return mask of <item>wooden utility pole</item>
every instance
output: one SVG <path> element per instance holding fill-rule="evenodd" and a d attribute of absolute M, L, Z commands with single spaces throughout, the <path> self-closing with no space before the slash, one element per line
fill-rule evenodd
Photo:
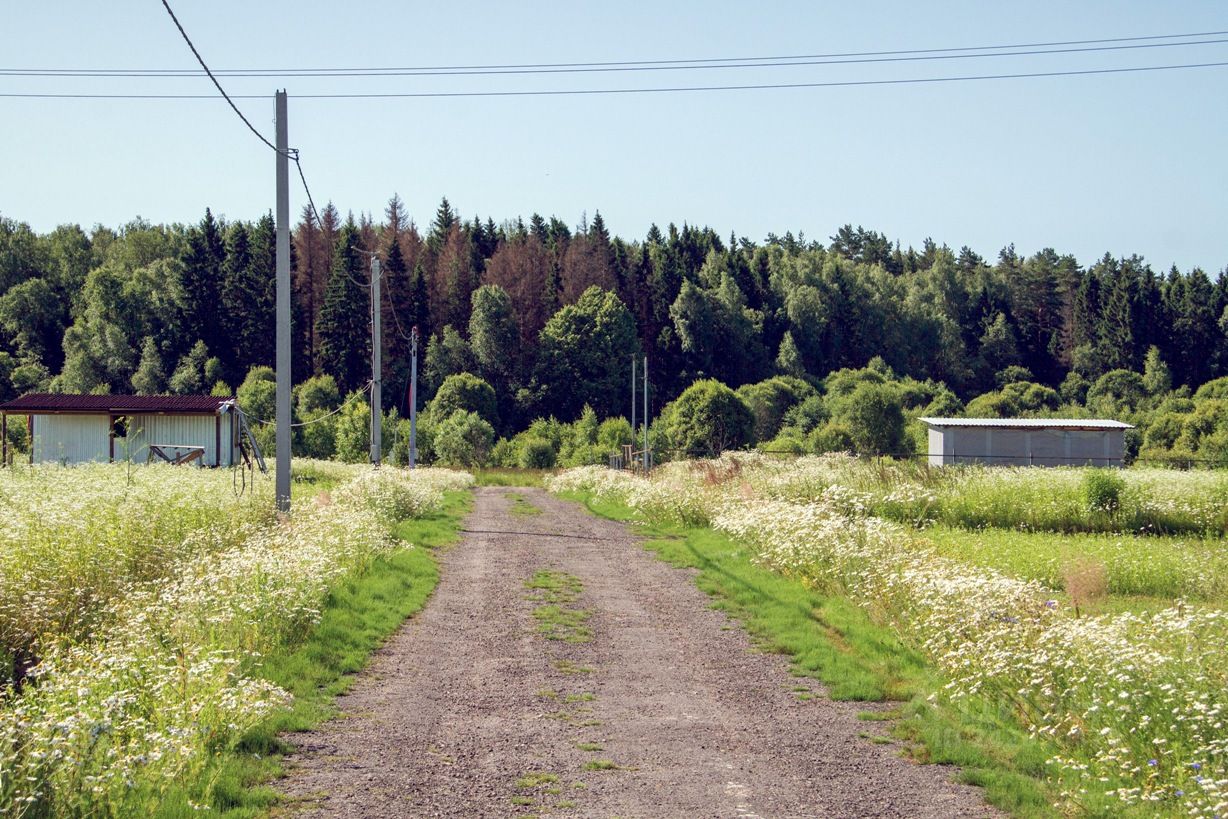
<path fill-rule="evenodd" d="M 290 303 L 291 295 L 290 266 L 288 138 L 286 91 L 276 92 L 275 109 L 276 133 L 276 362 L 275 434 L 276 456 L 275 486 L 277 510 L 286 513 L 290 512 L 291 476 L 291 394 L 292 383 L 291 360 Z"/>

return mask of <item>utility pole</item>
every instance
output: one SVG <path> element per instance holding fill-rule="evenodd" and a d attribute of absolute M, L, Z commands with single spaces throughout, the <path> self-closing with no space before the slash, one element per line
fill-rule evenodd
<path fill-rule="evenodd" d="M 644 423 L 643 446 L 643 466 L 645 477 L 648 473 L 650 463 L 649 458 L 649 422 L 648 393 L 648 358 L 644 355 L 643 368 L 643 417 Z"/>
<path fill-rule="evenodd" d="M 276 457 L 275 485 L 277 510 L 284 513 L 290 512 L 291 478 L 291 391 L 292 383 L 291 360 L 290 304 L 291 294 L 290 270 L 288 136 L 286 91 L 276 91 L 275 104 L 276 134 L 276 345 L 275 435 Z"/>
<path fill-rule="evenodd" d="M 411 331 L 411 376 L 409 393 L 410 435 L 408 457 L 410 469 L 416 469 L 416 406 L 417 392 L 416 387 L 419 332 L 418 326 L 414 325 Z"/>
<path fill-rule="evenodd" d="M 381 357 L 382 347 L 380 287 L 381 270 L 378 256 L 372 255 L 370 268 L 371 286 L 372 369 L 370 458 L 373 465 L 379 466 L 381 462 L 381 441 L 382 432 Z"/>
<path fill-rule="evenodd" d="M 633 354 L 631 361 L 631 414 L 630 416 L 633 442 L 634 442 L 637 422 L 636 413 L 636 365 L 636 356 Z"/>

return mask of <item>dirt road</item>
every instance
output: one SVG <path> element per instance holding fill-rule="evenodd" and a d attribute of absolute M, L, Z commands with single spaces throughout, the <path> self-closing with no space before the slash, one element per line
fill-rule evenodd
<path fill-rule="evenodd" d="M 300 749 L 281 788 L 292 797 L 293 815 L 359 817 L 595 816 L 600 817 L 953 817 L 990 815 L 977 790 L 952 783 L 948 769 L 909 763 L 894 748 L 861 738 L 868 724 L 857 720 L 858 705 L 834 703 L 820 696 L 804 699 L 783 658 L 754 652 L 747 637 L 696 588 L 689 572 L 670 567 L 643 550 L 622 524 L 592 517 L 576 505 L 535 489 L 481 488 L 463 540 L 442 557 L 442 579 L 428 607 L 393 636 L 340 705 L 343 716 L 312 732 L 291 737 Z"/>

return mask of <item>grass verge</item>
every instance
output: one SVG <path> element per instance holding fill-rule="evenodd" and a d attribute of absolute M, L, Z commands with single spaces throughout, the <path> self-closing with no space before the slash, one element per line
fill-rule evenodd
<path fill-rule="evenodd" d="M 261 675 L 295 695 L 291 707 L 276 714 L 246 736 L 235 751 L 214 757 L 197 781 L 167 794 L 155 816 L 161 819 L 184 819 L 201 813 L 193 804 L 211 806 L 213 815 L 234 819 L 264 816 L 282 797 L 268 784 L 282 773 L 280 756 L 288 749 L 279 734 L 308 730 L 334 715 L 334 698 L 349 687 L 370 656 L 405 619 L 423 608 L 436 586 L 439 575 L 434 550 L 457 540 L 462 519 L 471 507 L 473 494 L 463 491 L 446 492 L 444 508 L 424 518 L 403 521 L 393 530 L 397 537 L 417 547 L 398 551 L 375 561 L 365 573 L 344 579 L 331 591 L 318 624 L 303 642 L 266 656 Z"/>
<path fill-rule="evenodd" d="M 648 539 L 645 546 L 671 565 L 698 569 L 696 584 L 713 598 L 713 606 L 736 618 L 762 649 L 790 656 L 795 674 L 821 679 L 832 699 L 894 703 L 894 708 L 886 715 L 876 711 L 868 717 L 892 719 L 892 735 L 903 744 L 908 754 L 920 762 L 959 765 L 961 781 L 982 787 L 988 802 L 1018 817 L 1056 817 L 1054 785 L 1045 779 L 1052 747 L 1030 738 L 1018 728 L 1012 714 L 981 701 L 948 702 L 930 695 L 941 691 L 943 682 L 919 654 L 901 643 L 892 630 L 875 622 L 869 614 L 846 598 L 822 594 L 795 580 L 754 564 L 751 550 L 712 529 L 663 525 L 639 526 L 636 531 Z M 599 501 L 578 492 L 562 495 L 583 503 L 592 513 L 615 520 L 634 521 L 633 512 L 621 502 Z M 1088 805 L 1088 815 L 1115 815 L 1094 805 Z"/>
<path fill-rule="evenodd" d="M 552 474 L 552 470 L 522 469 L 516 468 L 487 468 L 474 470 L 475 479 L 478 486 L 536 487 L 542 487 L 544 478 Z"/>

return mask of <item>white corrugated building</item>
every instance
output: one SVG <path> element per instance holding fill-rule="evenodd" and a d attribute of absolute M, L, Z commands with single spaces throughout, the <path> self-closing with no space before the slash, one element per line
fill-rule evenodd
<path fill-rule="evenodd" d="M 239 462 L 239 422 L 231 399 L 196 395 L 161 396 L 29 394 L 0 406 L 0 437 L 6 442 L 3 463 L 8 463 L 6 432 L 10 415 L 26 416 L 31 463 L 144 462 L 152 460 L 179 460 L 204 466 L 230 466 Z"/>
<path fill-rule="evenodd" d="M 928 461 L 935 466 L 965 463 L 979 463 L 995 465 L 1077 466 L 1122 466 L 1124 461 L 1124 431 L 1133 426 L 1113 420 L 1057 419 L 938 418 L 920 418 L 928 427 Z"/>

